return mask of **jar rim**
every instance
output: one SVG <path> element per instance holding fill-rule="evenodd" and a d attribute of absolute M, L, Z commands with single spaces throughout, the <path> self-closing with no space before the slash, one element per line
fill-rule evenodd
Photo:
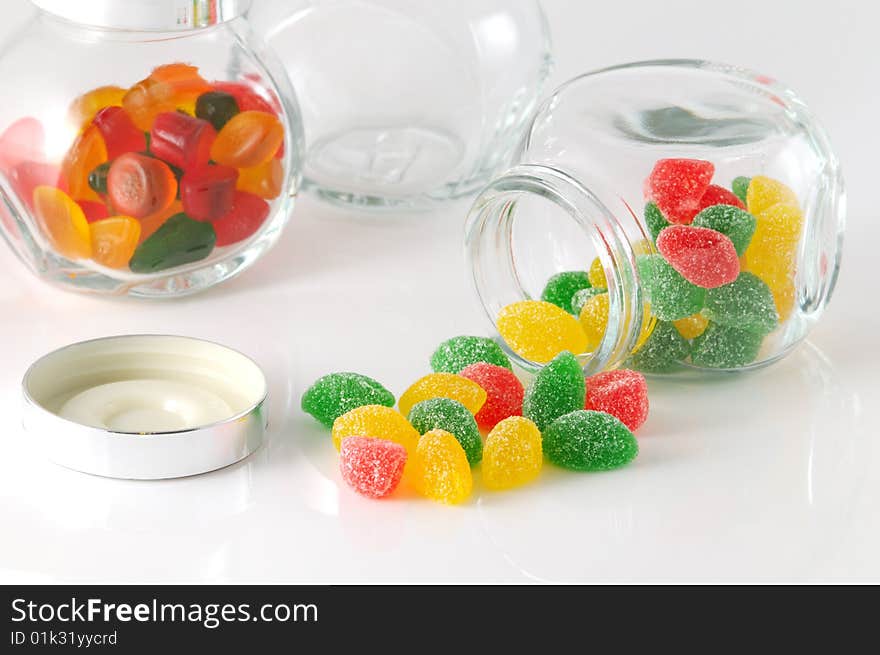
<path fill-rule="evenodd" d="M 74 2 L 68 0 L 30 0 L 32 4 L 44 12 L 71 22 L 96 28 L 156 32 L 182 32 L 196 30 L 226 22 L 247 13 L 252 0 L 78 0 Z"/>

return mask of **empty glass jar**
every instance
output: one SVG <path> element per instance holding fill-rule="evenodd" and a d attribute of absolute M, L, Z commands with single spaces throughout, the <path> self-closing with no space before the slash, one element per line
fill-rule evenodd
<path fill-rule="evenodd" d="M 241 271 L 278 239 L 301 179 L 302 131 L 298 105 L 288 81 L 242 16 L 248 2 L 138 2 L 33 0 L 39 8 L 32 20 L 7 43 L 0 54 L 0 74 L 11 97 L 0 106 L 0 187 L 4 203 L 0 215 L 3 235 L 23 262 L 41 277 L 66 287 L 97 292 L 149 296 L 179 295 L 206 288 Z"/>
<path fill-rule="evenodd" d="M 832 293 L 840 261 L 845 205 L 841 171 L 823 130 L 797 95 L 769 78 L 731 67 L 697 61 L 657 61 L 620 66 L 581 76 L 562 86 L 539 108 L 518 151 L 519 164 L 490 183 L 473 204 L 465 237 L 476 290 L 492 326 L 511 355 L 526 367 L 537 368 L 565 349 L 577 354 L 587 374 L 622 365 L 657 374 L 691 370 L 741 370 L 776 361 L 803 340 L 824 309 Z"/>
<path fill-rule="evenodd" d="M 536 0 L 475 0 L 450 3 L 431 0 L 266 0 L 254 4 L 248 17 L 282 60 L 298 93 L 306 127 L 307 158 L 305 168 L 305 187 L 326 199 L 342 204 L 376 208 L 417 207 L 476 191 L 496 173 L 506 168 L 529 114 L 534 108 L 549 70 L 550 53 L 547 23 Z"/>

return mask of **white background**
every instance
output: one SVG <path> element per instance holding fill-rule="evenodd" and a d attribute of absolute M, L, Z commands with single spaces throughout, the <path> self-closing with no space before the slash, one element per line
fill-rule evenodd
<path fill-rule="evenodd" d="M 450 508 L 409 497 L 376 503 L 359 498 L 341 484 L 329 436 L 298 410 L 300 394 L 315 377 L 332 370 L 358 370 L 377 377 L 398 394 L 427 370 L 427 358 L 438 342 L 454 334 L 483 332 L 485 327 L 466 280 L 460 235 L 467 202 L 430 215 L 356 216 L 303 199 L 277 248 L 239 278 L 192 299 L 157 303 L 90 298 L 54 290 L 30 277 L 5 247 L 0 252 L 0 485 L 0 582 L 102 582 L 733 581 L 880 581 L 880 451 L 875 443 L 878 432 L 878 216 L 880 80 L 875 3 L 738 0 L 734 2 L 585 2 L 546 0 L 558 61 L 551 86 L 590 69 L 633 59 L 695 57 L 740 64 L 771 75 L 797 90 L 824 122 L 845 169 L 850 209 L 843 268 L 836 296 L 809 343 L 780 364 L 755 374 L 721 378 L 716 383 L 651 382 L 652 415 L 640 434 L 641 454 L 632 467 L 605 475 L 579 475 L 547 469 L 538 484 L 505 494 L 478 493 L 466 506 Z M 267 369 L 274 395 L 269 443 L 244 463 L 202 477 L 155 483 L 112 481 L 63 470 L 41 459 L 20 429 L 19 386 L 22 372 L 39 355 L 75 340 L 129 332 L 170 332 L 214 339 L 250 353 Z M 27 7 L 21 0 L 5 0 L 4 28 L 11 30 Z M 15 88 L 3 87 L 3 102 L 15 103 Z"/>

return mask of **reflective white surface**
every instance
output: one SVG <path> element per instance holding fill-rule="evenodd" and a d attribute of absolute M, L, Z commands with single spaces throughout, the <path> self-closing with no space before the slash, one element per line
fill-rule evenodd
<path fill-rule="evenodd" d="M 461 242 L 465 202 L 435 214 L 376 217 L 347 214 L 306 199 L 276 248 L 240 278 L 192 298 L 163 302 L 97 299 L 54 290 L 32 278 L 5 248 L 0 249 L 2 328 L 0 343 L 0 582 L 319 582 L 880 581 L 880 429 L 880 399 L 876 255 L 879 231 L 874 193 L 878 139 L 870 127 L 880 113 L 878 90 L 865 82 L 876 53 L 869 7 L 853 0 L 831 14 L 804 11 L 800 4 L 746 1 L 727 14 L 731 29 L 717 30 L 717 11 L 660 29 L 673 16 L 690 15 L 683 0 L 634 11 L 628 2 L 610 6 L 582 3 L 546 0 L 558 50 L 557 82 L 585 69 L 624 60 L 666 56 L 696 56 L 737 62 L 775 75 L 799 91 L 821 116 L 841 157 L 850 192 L 850 218 L 839 290 L 808 344 L 771 369 L 698 383 L 650 380 L 652 415 L 639 433 L 641 454 L 632 467 L 606 474 L 573 474 L 546 467 L 538 483 L 509 493 L 478 492 L 470 504 L 449 509 L 405 493 L 386 502 L 361 499 L 342 484 L 329 434 L 299 410 L 299 396 L 312 380 L 330 370 L 356 370 L 375 376 L 397 394 L 428 370 L 428 357 L 437 343 L 450 336 L 482 330 L 483 320 L 468 287 Z M 20 430 L 19 379 L 33 359 L 56 347 L 87 338 L 129 332 L 173 332 L 219 341 L 252 356 L 267 371 L 271 400 L 267 444 L 242 463 L 203 476 L 160 482 L 114 481 L 68 471 L 44 460 Z"/>

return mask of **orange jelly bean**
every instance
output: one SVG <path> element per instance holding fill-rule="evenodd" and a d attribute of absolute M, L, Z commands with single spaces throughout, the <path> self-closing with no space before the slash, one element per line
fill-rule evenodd
<path fill-rule="evenodd" d="M 101 201 L 100 197 L 88 184 L 88 176 L 94 168 L 108 160 L 107 150 L 102 136 L 98 128 L 92 125 L 79 135 L 67 153 L 62 164 L 62 174 L 67 183 L 68 189 L 71 196 L 78 200 Z"/>
<path fill-rule="evenodd" d="M 252 168 L 266 163 L 272 158 L 282 143 L 284 136 L 284 129 L 278 118 L 271 114 L 259 111 L 246 111 L 238 114 L 228 121 L 220 131 L 212 146 L 211 153 L 212 159 L 221 164 L 238 168 Z"/>
<path fill-rule="evenodd" d="M 175 200 L 166 208 L 139 219 L 141 227 L 140 233 L 139 244 L 148 238 L 172 216 L 183 212 L 182 204 L 179 200 Z"/>
<path fill-rule="evenodd" d="M 121 106 L 127 90 L 117 86 L 102 86 L 87 92 L 77 97 L 71 104 L 68 110 L 68 116 L 70 123 L 83 130 L 101 109 L 111 106 Z"/>
<path fill-rule="evenodd" d="M 267 162 L 255 167 L 240 169 L 237 181 L 237 189 L 253 194 L 265 199 L 274 199 L 280 194 L 283 183 L 283 167 L 280 161 L 274 157 Z"/>
<path fill-rule="evenodd" d="M 97 263 L 110 268 L 121 268 L 127 266 L 139 242 L 141 230 L 141 225 L 137 219 L 127 216 L 114 216 L 91 223 L 91 236 L 92 258 Z"/>
<path fill-rule="evenodd" d="M 60 255 L 69 259 L 89 258 L 92 254 L 90 228 L 83 211 L 77 203 L 63 191 L 55 187 L 42 185 L 35 188 L 33 194 L 34 213 L 38 224 L 47 237 L 54 251 Z"/>

